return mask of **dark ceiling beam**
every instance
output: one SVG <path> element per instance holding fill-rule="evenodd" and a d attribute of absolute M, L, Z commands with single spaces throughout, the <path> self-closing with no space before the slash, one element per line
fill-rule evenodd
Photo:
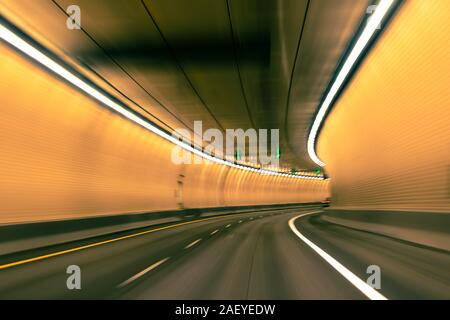
<path fill-rule="evenodd" d="M 161 37 L 161 38 L 167 47 L 172 57 L 178 68 L 185 78 L 190 87 L 211 117 L 212 117 L 222 131 L 225 132 L 225 130 L 215 115 L 214 115 L 209 107 L 199 93 L 193 84 L 191 80 L 182 66 L 178 58 L 177 54 L 171 46 L 159 26 L 149 9 L 143 0 L 141 0 L 141 4 L 142 4 L 147 14 L 151 20 Z"/>

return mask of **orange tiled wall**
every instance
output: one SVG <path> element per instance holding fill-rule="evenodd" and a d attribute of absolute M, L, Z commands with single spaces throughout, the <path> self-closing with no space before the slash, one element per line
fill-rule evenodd
<path fill-rule="evenodd" d="M 331 177 L 331 191 L 334 207 L 357 208 L 450 211 L 450 11 L 450 0 L 407 0 L 389 27 L 368 56 L 327 119 L 318 142 L 318 154 L 326 164 L 326 168 Z"/>
<path fill-rule="evenodd" d="M 180 196 L 185 207 L 205 207 L 321 201 L 327 195 L 327 182 L 262 176 L 214 164 L 180 166 L 172 163 L 171 154 L 173 145 L 103 107 L 18 54 L 4 44 L 0 44 L 0 84 L 1 110 L 0 125 L 0 223 L 7 223 L 100 215 L 175 209 L 179 208 Z M 181 196 L 179 184 L 180 174 L 184 176 Z"/>

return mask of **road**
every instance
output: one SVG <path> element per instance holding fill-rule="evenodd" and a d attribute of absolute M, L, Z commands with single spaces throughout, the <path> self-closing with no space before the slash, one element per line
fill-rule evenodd
<path fill-rule="evenodd" d="M 381 271 L 381 288 L 378 292 L 388 299 L 433 298 L 450 298 L 450 257 L 448 253 L 418 246 L 381 236 L 330 224 L 320 219 L 320 213 L 306 214 L 316 212 L 318 208 L 300 209 L 270 210 L 183 222 L 176 225 L 165 225 L 95 238 L 7 256 L 0 258 L 0 298 L 53 299 L 108 298 L 113 299 L 368 299 L 367 295 L 293 232 L 288 222 L 299 216 L 292 222 L 298 232 L 345 267 L 364 283 L 369 276 L 366 272 L 368 265 L 378 265 Z M 68 290 L 66 284 L 68 276 L 66 269 L 70 264 L 81 267 L 81 290 Z M 38 257 L 34 262 L 25 260 Z"/>

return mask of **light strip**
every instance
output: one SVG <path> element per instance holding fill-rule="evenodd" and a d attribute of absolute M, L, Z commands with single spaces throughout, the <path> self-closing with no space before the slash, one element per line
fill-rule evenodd
<path fill-rule="evenodd" d="M 213 162 L 235 168 L 261 174 L 295 178 L 323 180 L 321 176 L 292 175 L 269 170 L 250 167 L 241 165 L 209 155 L 174 137 L 136 115 L 125 107 L 117 103 L 100 91 L 77 76 L 31 45 L 4 25 L 0 24 L 0 38 L 13 46 L 37 62 L 41 64 L 74 85 L 93 98 L 132 121 L 165 139 L 196 155 Z"/>
<path fill-rule="evenodd" d="M 319 128 L 324 119 L 326 113 L 333 101 L 337 93 L 366 46 L 377 30 L 380 24 L 394 2 L 394 0 L 381 0 L 375 11 L 368 21 L 368 22 L 345 62 L 328 93 L 325 99 L 321 105 L 314 121 L 308 137 L 307 146 L 307 150 L 310 157 L 315 163 L 322 167 L 326 165 L 318 157 L 315 151 L 315 144 Z"/>

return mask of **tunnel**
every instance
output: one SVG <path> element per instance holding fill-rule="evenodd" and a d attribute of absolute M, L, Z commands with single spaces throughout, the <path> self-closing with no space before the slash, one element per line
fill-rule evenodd
<path fill-rule="evenodd" d="M 188 0 L 0 0 L 0 299 L 259 300 L 409 300 L 450 299 L 450 2 L 446 0 Z M 232 315 L 238 311 L 252 315 L 248 308 L 231 308 Z M 184 309 L 184 315 L 203 309 Z M 252 311 L 271 312 L 259 306 Z"/>

